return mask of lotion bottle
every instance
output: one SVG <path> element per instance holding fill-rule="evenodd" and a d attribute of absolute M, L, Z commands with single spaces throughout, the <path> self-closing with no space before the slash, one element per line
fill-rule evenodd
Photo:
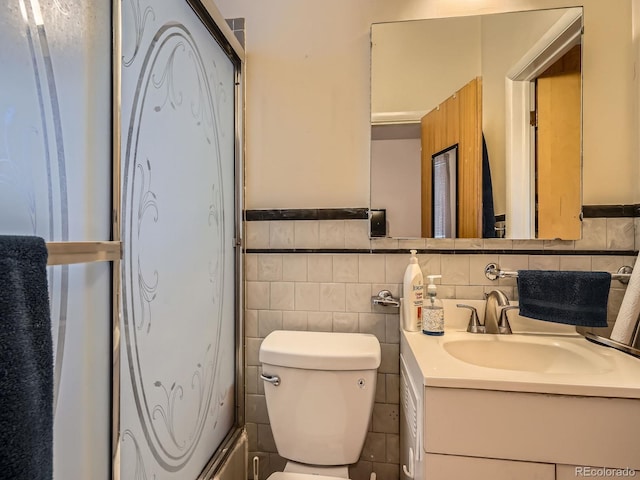
<path fill-rule="evenodd" d="M 427 289 L 427 295 L 424 301 L 424 305 L 422 311 L 423 317 L 422 328 L 422 332 L 427 335 L 440 336 L 444 334 L 444 313 L 443 304 L 441 300 L 437 298 L 437 293 L 436 286 L 434 283 L 434 278 L 441 278 L 441 275 L 428 275 L 427 278 L 429 282 Z"/>
<path fill-rule="evenodd" d="M 404 275 L 403 288 L 404 299 L 403 301 L 404 313 L 403 323 L 406 331 L 420 331 L 422 322 L 422 310 L 424 295 L 424 286 L 423 275 L 416 256 L 417 250 L 410 250 L 411 254 L 410 260 Z"/>

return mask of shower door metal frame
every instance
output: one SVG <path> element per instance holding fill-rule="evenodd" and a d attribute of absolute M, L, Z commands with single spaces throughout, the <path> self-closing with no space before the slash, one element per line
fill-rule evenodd
<path fill-rule="evenodd" d="M 122 251 L 120 218 L 121 208 L 121 75 L 122 42 L 121 31 L 122 24 L 121 11 L 121 0 L 112 0 L 112 98 L 112 159 L 113 163 L 112 174 L 112 239 L 120 243 L 121 247 L 121 257 L 112 263 L 112 357 L 111 361 L 112 369 L 111 410 L 112 424 L 111 467 L 110 478 L 120 480 L 120 455 L 119 450 L 120 436 L 120 309 L 119 309 L 121 285 L 121 265 Z"/>
<path fill-rule="evenodd" d="M 244 178 L 244 102 L 245 94 L 244 71 L 244 50 L 211 0 L 183 0 L 189 5 L 234 65 L 235 138 L 234 142 L 235 200 L 235 231 L 234 235 L 235 257 L 235 413 L 234 424 L 199 476 L 202 480 L 212 478 L 231 452 L 243 429 L 245 422 L 244 380 L 244 315 L 244 267 L 242 251 L 243 245 L 243 227 L 242 214 L 244 202 L 243 194 Z M 112 0 L 113 55 L 112 60 L 112 156 L 113 160 L 112 183 L 112 241 L 121 247 L 121 148 L 122 126 L 121 118 L 122 56 L 122 19 L 121 0 Z M 112 262 L 112 422 L 111 479 L 120 480 L 120 381 L 120 334 L 121 257 Z"/>

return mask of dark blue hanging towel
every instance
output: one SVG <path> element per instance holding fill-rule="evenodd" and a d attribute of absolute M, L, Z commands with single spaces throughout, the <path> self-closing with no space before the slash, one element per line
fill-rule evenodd
<path fill-rule="evenodd" d="M 495 222 L 495 214 L 493 200 L 493 194 L 491 173 L 487 147 L 484 135 L 483 133 L 482 140 L 482 166 L 483 170 L 482 175 L 482 196 L 483 238 L 492 238 L 496 237 Z"/>
<path fill-rule="evenodd" d="M 518 270 L 517 284 L 518 288 L 520 315 L 536 319 L 579 326 L 607 327 L 607 306 L 611 277 L 610 273 L 602 272 Z"/>
<path fill-rule="evenodd" d="M 43 239 L 35 237 L 0 236 L 0 478 L 15 480 L 51 480 L 53 457 L 53 359 L 50 314 L 46 271 L 47 257 L 46 245 Z"/>

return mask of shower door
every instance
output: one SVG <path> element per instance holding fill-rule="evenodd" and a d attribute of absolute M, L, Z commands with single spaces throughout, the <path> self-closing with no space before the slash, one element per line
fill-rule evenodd
<path fill-rule="evenodd" d="M 52 330 L 54 383 L 53 400 L 53 480 L 105 480 L 109 479 L 111 460 L 110 435 L 111 339 L 112 315 L 111 266 L 98 251 L 111 240 L 112 184 L 111 120 L 112 100 L 111 66 L 112 60 L 111 3 L 103 0 L 5 0 L 0 7 L 0 201 L 0 234 L 40 236 L 65 252 L 59 259 L 50 250 L 47 271 Z"/>
<path fill-rule="evenodd" d="M 205 24 L 186 1 L 122 0 L 122 137 L 121 141 L 122 203 L 121 231 L 123 244 L 120 349 L 120 474 L 122 479 L 195 479 L 236 424 L 236 237 L 235 193 L 236 123 L 235 106 L 239 61 L 213 37 L 214 26 Z"/>

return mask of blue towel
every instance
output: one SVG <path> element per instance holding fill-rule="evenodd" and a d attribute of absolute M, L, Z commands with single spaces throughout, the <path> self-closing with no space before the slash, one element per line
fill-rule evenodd
<path fill-rule="evenodd" d="M 493 194 L 491 173 L 487 147 L 484 135 L 483 133 L 482 140 L 482 169 L 482 200 L 483 238 L 492 238 L 496 237 L 495 222 L 495 215 L 493 199 Z"/>
<path fill-rule="evenodd" d="M 15 480 L 51 480 L 53 457 L 53 359 L 50 314 L 46 271 L 47 257 L 46 245 L 43 239 L 35 237 L 0 236 L 0 477 Z"/>
<path fill-rule="evenodd" d="M 579 326 L 602 327 L 607 327 L 607 306 L 611 277 L 610 273 L 602 272 L 550 271 L 519 270 L 517 283 L 518 289 L 520 315 L 536 319 Z"/>

